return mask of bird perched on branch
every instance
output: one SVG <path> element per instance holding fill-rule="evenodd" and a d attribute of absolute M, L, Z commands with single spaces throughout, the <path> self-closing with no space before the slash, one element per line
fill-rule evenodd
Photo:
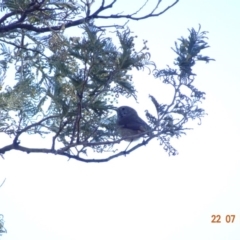
<path fill-rule="evenodd" d="M 138 139 L 144 135 L 144 133 L 148 134 L 150 136 L 152 135 L 150 126 L 138 116 L 137 112 L 132 108 L 127 106 L 121 106 L 116 110 L 117 112 L 117 124 L 119 128 L 119 131 L 122 137 L 126 139 L 123 140 L 131 142 L 134 141 Z"/>

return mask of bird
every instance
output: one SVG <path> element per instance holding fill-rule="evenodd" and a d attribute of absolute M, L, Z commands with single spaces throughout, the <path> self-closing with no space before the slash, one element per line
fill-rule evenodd
<path fill-rule="evenodd" d="M 143 120 L 139 117 L 136 111 L 132 108 L 128 106 L 122 106 L 118 108 L 117 109 L 117 124 L 120 135 L 124 138 L 125 141 L 131 142 L 136 140 L 143 136 L 144 134 L 145 133 L 151 136 L 151 129 L 149 125 Z"/>

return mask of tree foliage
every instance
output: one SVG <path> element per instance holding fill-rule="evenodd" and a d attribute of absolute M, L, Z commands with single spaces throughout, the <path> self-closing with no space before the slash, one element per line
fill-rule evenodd
<path fill-rule="evenodd" d="M 189 119 L 201 119 L 205 114 L 204 109 L 200 108 L 199 104 L 204 98 L 205 93 L 200 91 L 193 84 L 196 75 L 191 70 L 198 60 L 207 62 L 214 60 L 200 54 L 203 49 L 209 47 L 206 41 L 206 32 L 189 28 L 189 38 L 181 37 L 175 45 L 174 52 L 178 55 L 174 62 L 175 67 L 159 70 L 150 58 L 150 53 L 145 41 L 141 49 L 135 49 L 135 38 L 126 23 L 102 26 L 98 24 L 98 19 L 108 21 L 112 19 L 139 20 L 159 16 L 176 4 L 178 0 L 165 9 L 160 9 L 161 1 L 157 1 L 152 11 L 145 15 L 141 15 L 141 11 L 148 1 L 135 12 L 126 14 L 118 13 L 104 15 L 106 10 L 114 7 L 116 0 L 107 4 L 102 0 L 100 4 L 90 0 L 74 1 L 52 0 L 2 0 L 1 10 L 4 14 L 0 19 L 0 51 L 1 55 L 0 66 L 0 132 L 12 137 L 12 143 L 0 149 L 1 155 L 11 150 L 17 150 L 29 153 L 51 153 L 86 162 L 103 162 L 128 153 L 148 143 L 152 138 L 157 138 L 170 155 L 176 155 L 177 151 L 170 143 L 171 138 L 180 136 L 185 133 L 187 129 L 186 124 Z M 136 145 L 132 144 L 128 150 L 117 150 L 117 144 L 122 140 L 117 131 L 114 110 L 119 97 L 137 97 L 131 70 L 143 70 L 147 68 L 158 79 L 173 87 L 174 93 L 171 104 L 160 104 L 153 95 L 149 95 L 155 107 L 156 113 L 145 112 L 153 133 L 141 143 Z M 52 137 L 51 145 L 47 148 L 33 148 L 21 145 L 21 138 L 24 134 L 46 136 Z M 87 154 L 92 151 L 97 153 L 110 152 L 107 158 L 90 159 Z M 78 26 L 75 35 L 68 36 L 67 30 L 74 26 Z M 10 79 L 7 72 L 15 67 L 15 79 Z M 190 95 L 185 94 L 182 88 L 189 88 Z"/>
<path fill-rule="evenodd" d="M 7 233 L 7 231 L 4 227 L 4 217 L 1 213 L 0 216 L 0 236 L 2 236 L 2 233 Z"/>
<path fill-rule="evenodd" d="M 2 233 L 7 233 L 7 231 L 4 226 L 4 217 L 1 213 L 0 216 L 0 236 L 2 236 Z M 0 185 L 0 189 L 4 183 L 6 179 L 5 178 L 1 184 Z"/>

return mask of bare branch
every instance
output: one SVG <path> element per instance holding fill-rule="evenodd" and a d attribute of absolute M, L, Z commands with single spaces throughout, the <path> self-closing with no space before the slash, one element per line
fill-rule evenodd
<path fill-rule="evenodd" d="M 18 145 L 18 139 L 21 134 L 28 131 L 30 129 L 34 127 L 38 126 L 45 121 L 49 119 L 60 117 L 60 115 L 57 115 L 53 116 L 49 116 L 39 121 L 24 128 L 18 131 L 13 141 L 13 143 Z"/>
<path fill-rule="evenodd" d="M 133 17 L 133 15 L 136 15 L 144 7 L 146 3 L 135 12 L 130 14 L 125 15 L 123 14 L 114 14 L 103 16 L 105 15 L 98 15 L 102 12 L 109 8 L 112 8 L 114 4 L 115 4 L 117 0 L 114 0 L 109 4 L 105 6 L 105 1 L 102 1 L 101 5 L 98 10 L 97 9 L 94 13 L 83 18 L 72 21 L 67 21 L 69 22 L 64 23 L 64 29 L 69 28 L 71 27 L 80 25 L 95 19 L 115 19 L 124 18 L 132 20 L 136 20 L 136 21 L 152 17 L 156 17 L 161 15 L 167 11 L 179 2 L 179 0 L 175 0 L 175 2 L 167 7 L 163 10 L 159 12 L 155 13 L 159 6 L 162 0 L 158 0 L 156 5 L 150 13 L 142 16 L 137 17 Z M 54 26 L 48 27 L 36 27 L 31 24 L 23 23 L 29 13 L 31 13 L 35 11 L 43 11 L 47 9 L 41 9 L 41 3 L 37 4 L 33 7 L 24 11 L 23 13 L 18 11 L 7 14 L 2 18 L 1 17 L 0 22 L 3 22 L 7 20 L 7 18 L 17 14 L 22 13 L 22 14 L 21 18 L 14 22 L 8 25 L 4 25 L 0 27 L 0 33 L 2 32 L 6 32 L 11 31 L 15 29 L 24 29 L 30 31 L 36 32 L 37 33 L 41 33 L 53 31 L 58 31 L 62 29 L 63 23 Z"/>
<path fill-rule="evenodd" d="M 6 177 L 0 185 L 1 188 L 6 180 Z"/>
<path fill-rule="evenodd" d="M 156 17 L 161 15 L 167 11 L 179 2 L 179 0 L 177 0 L 172 4 L 165 8 L 164 10 L 157 13 L 154 13 L 157 9 L 158 8 L 160 3 L 161 3 L 161 0 L 159 0 L 155 7 L 154 8 L 150 13 L 140 17 L 133 17 L 133 14 L 123 15 L 113 14 L 109 16 L 103 16 L 99 15 L 95 18 L 104 18 L 102 19 L 111 18 L 124 18 L 137 21 L 140 20 L 152 17 Z M 137 12 L 141 10 L 139 8 L 139 10 Z M 134 14 L 136 14 L 135 12 Z"/>
<path fill-rule="evenodd" d="M 80 156 L 70 154 L 65 152 L 52 150 L 53 149 L 39 148 L 29 148 L 18 145 L 13 144 L 6 146 L 1 149 L 0 148 L 0 153 L 4 153 L 8 151 L 15 150 L 16 150 L 28 153 L 45 153 L 57 155 L 65 156 L 69 158 L 88 163 L 93 162 L 99 163 L 100 162 L 106 162 L 114 158 L 118 157 L 122 155 L 126 155 L 137 149 L 142 146 L 147 144 L 152 138 L 152 137 L 148 139 L 143 141 L 143 142 L 138 144 L 127 151 L 123 151 L 116 154 L 110 156 L 106 158 L 98 159 L 87 159 L 79 157 Z M 119 143 L 119 140 L 115 141 L 102 143 L 103 144 Z"/>

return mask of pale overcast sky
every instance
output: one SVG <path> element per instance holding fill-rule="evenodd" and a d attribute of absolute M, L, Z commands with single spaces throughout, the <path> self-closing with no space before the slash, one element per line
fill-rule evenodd
<path fill-rule="evenodd" d="M 180 155 L 170 158 L 156 141 L 155 141 L 125 157 L 120 157 L 107 163 L 97 164 L 87 164 L 57 156 L 42 154 L 27 154 L 15 151 L 4 154 L 5 160 L 0 160 L 0 183 L 6 178 L 6 182 L 0 189 L 0 213 L 4 215 L 5 223 L 8 233 L 0 237 L 4 240 L 80 240 L 131 240 L 136 239 L 161 240 L 240 240 L 240 155 L 239 151 L 240 119 L 239 97 L 240 85 L 239 77 L 240 35 L 240 2 L 236 0 L 181 0 L 178 4 L 160 17 L 131 23 L 130 27 L 138 37 L 137 41 L 141 44 L 143 39 L 147 39 L 153 59 L 160 69 L 172 64 L 175 56 L 171 48 L 179 37 L 188 35 L 188 28 L 198 28 L 198 24 L 202 24 L 202 30 L 209 31 L 209 48 L 202 53 L 217 60 L 209 64 L 199 63 L 194 70 L 197 75 L 196 84 L 199 89 L 206 92 L 206 99 L 203 105 L 209 115 L 204 118 L 201 126 L 196 125 L 194 130 L 173 143 L 178 150 Z M 144 110 L 153 108 L 148 96 L 149 92 L 161 100 L 167 98 L 169 93 L 160 82 L 147 73 L 140 72 L 133 75 L 139 94 L 139 104 L 132 100 L 123 100 L 119 105 L 129 105 L 135 107 L 144 120 Z M 119 11 L 130 11 L 137 8 L 136 1 L 141 5 L 143 1 L 118 0 Z M 221 223 L 211 223 L 212 215 L 221 215 Z M 226 223 L 225 216 L 235 214 L 234 223 Z M 9 140 L 1 136 L 0 145 L 3 146 Z M 172 0 L 163 0 L 165 6 L 170 4 Z M 154 0 L 148 2 L 153 7 Z M 31 144 L 36 146 L 36 141 Z"/>

